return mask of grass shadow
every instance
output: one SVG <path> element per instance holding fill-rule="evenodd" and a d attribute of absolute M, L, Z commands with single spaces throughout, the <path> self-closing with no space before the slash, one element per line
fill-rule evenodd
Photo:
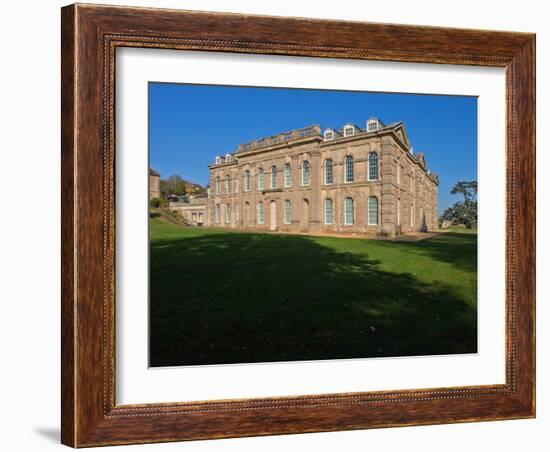
<path fill-rule="evenodd" d="M 379 260 L 370 258 L 368 253 L 343 252 L 310 237 L 282 235 L 211 232 L 190 230 L 184 235 L 173 233 L 151 241 L 150 364 L 154 366 L 263 362 L 470 353 L 477 351 L 477 310 L 451 284 L 422 282 L 408 273 L 396 273 L 381 270 Z M 433 244 L 421 250 L 438 255 L 438 244 Z"/>

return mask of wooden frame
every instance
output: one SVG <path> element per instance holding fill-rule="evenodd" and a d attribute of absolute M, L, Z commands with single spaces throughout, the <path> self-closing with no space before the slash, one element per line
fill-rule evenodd
<path fill-rule="evenodd" d="M 535 417 L 535 36 L 531 34 L 241 15 L 76 4 L 62 8 L 62 443 L 75 447 L 355 429 Z M 122 46 L 342 58 L 505 67 L 506 73 L 507 137 L 506 166 L 507 215 L 506 236 L 506 384 L 500 385 L 256 399 L 119 406 L 115 404 L 114 317 L 115 313 L 114 106 L 115 49 Z"/>

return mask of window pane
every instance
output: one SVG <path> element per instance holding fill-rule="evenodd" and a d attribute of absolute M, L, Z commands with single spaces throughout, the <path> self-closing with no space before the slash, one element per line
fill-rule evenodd
<path fill-rule="evenodd" d="M 331 199 L 325 199 L 325 224 L 333 224 L 333 204 Z"/>
<path fill-rule="evenodd" d="M 245 170 L 245 191 L 250 191 L 250 173 L 248 169 L 246 172 Z"/>
<path fill-rule="evenodd" d="M 353 157 L 351 156 L 347 156 L 345 160 L 345 182 L 353 182 L 354 178 L 354 167 L 353 162 L 354 164 Z"/>
<path fill-rule="evenodd" d="M 258 205 L 258 223 L 260 224 L 264 224 L 264 206 L 263 202 L 260 201 Z"/>
<path fill-rule="evenodd" d="M 309 163 L 308 161 L 304 161 L 302 165 L 302 185 L 306 186 L 309 185 L 310 181 L 310 170 Z"/>
<path fill-rule="evenodd" d="M 274 189 L 277 187 L 277 171 L 275 166 L 274 165 L 271 169 L 271 188 Z"/>
<path fill-rule="evenodd" d="M 332 160 L 327 160 L 325 166 L 325 184 L 332 184 L 333 182 L 333 165 Z"/>
<path fill-rule="evenodd" d="M 370 197 L 368 203 L 368 222 L 370 225 L 374 225 L 378 224 L 378 202 L 376 197 Z"/>
<path fill-rule="evenodd" d="M 289 163 L 285 164 L 285 187 L 291 187 L 292 183 L 291 176 L 291 167 Z"/>
<path fill-rule="evenodd" d="M 352 225 L 354 221 L 353 202 L 352 198 L 346 198 L 345 201 L 345 224 L 348 225 Z"/>
<path fill-rule="evenodd" d="M 264 190 L 264 173 L 263 169 L 259 169 L 258 176 L 258 180 L 257 182 L 258 186 L 258 190 Z"/>
<path fill-rule="evenodd" d="M 291 204 L 290 200 L 286 200 L 285 203 L 285 222 L 286 224 L 290 224 L 292 220 L 291 215 Z"/>
<path fill-rule="evenodd" d="M 378 157 L 377 153 L 373 152 L 369 154 L 369 180 L 377 180 L 378 178 Z"/>

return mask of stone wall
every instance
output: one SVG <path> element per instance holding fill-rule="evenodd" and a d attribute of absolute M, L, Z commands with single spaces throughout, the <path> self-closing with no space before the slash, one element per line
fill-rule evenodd
<path fill-rule="evenodd" d="M 396 134 L 387 132 L 348 137 L 326 142 L 318 135 L 236 154 L 237 159 L 211 166 L 211 188 L 208 207 L 212 226 L 269 231 L 347 233 L 393 236 L 409 232 L 435 229 L 437 225 L 437 185 Z M 376 224 L 369 224 L 368 210 L 370 197 L 375 197 L 378 204 L 378 216 Z M 369 180 L 369 157 L 370 153 L 376 153 L 378 160 L 378 179 Z M 353 224 L 344 224 L 344 204 L 347 197 L 353 200 Z M 353 158 L 354 182 L 345 182 L 345 160 L 349 155 Z M 325 202 L 327 198 L 333 201 L 333 223 L 328 225 L 325 216 Z M 305 187 L 302 183 L 302 168 L 305 160 L 310 164 L 310 182 Z M 326 162 L 329 158 L 333 164 L 333 180 L 331 184 L 325 183 Z M 292 183 L 290 187 L 285 187 L 285 163 L 291 166 Z M 291 206 L 291 223 L 285 221 L 285 203 L 288 199 Z M 250 191 L 245 191 L 245 173 L 250 172 Z M 271 167 L 276 167 L 275 189 L 271 184 Z M 261 224 L 258 212 L 260 202 L 263 202 L 264 220 Z M 258 186 L 258 179 L 263 168 L 264 186 Z M 229 186 L 225 183 L 229 175 Z M 220 181 L 218 193 L 218 176 Z"/>
<path fill-rule="evenodd" d="M 160 190 L 160 176 L 152 174 L 149 174 L 149 199 L 158 198 L 160 198 L 161 195 Z"/>
<path fill-rule="evenodd" d="M 206 203 L 202 204 L 174 203 L 170 203 L 169 208 L 174 211 L 184 218 L 187 224 L 194 226 L 210 226 L 207 204 Z"/>

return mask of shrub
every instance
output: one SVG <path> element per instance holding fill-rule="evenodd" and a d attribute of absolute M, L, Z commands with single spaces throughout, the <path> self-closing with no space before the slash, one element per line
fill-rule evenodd
<path fill-rule="evenodd" d="M 168 206 L 168 202 L 164 199 L 160 198 L 152 198 L 150 201 L 150 206 L 153 208 L 165 208 Z"/>

